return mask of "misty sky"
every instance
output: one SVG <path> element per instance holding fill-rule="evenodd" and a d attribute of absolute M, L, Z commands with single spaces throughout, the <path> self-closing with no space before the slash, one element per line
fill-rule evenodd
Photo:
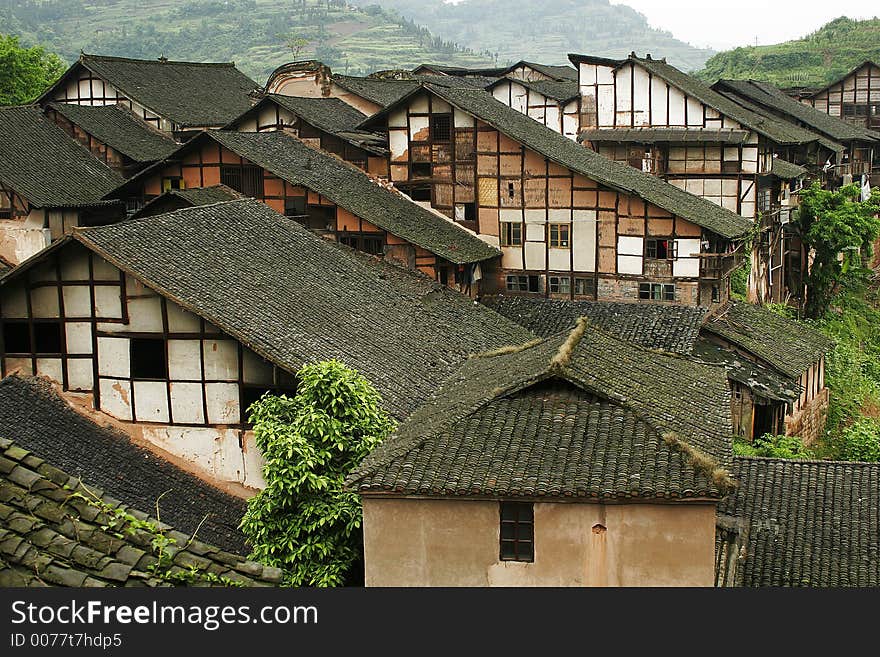
<path fill-rule="evenodd" d="M 760 46 L 802 37 L 841 14 L 852 18 L 870 18 L 880 14 L 877 0 L 849 0 L 845 3 L 821 2 L 814 0 L 734 0 L 728 3 L 713 3 L 706 0 L 610 0 L 612 4 L 625 4 L 646 16 L 651 26 L 671 32 L 677 38 L 697 46 L 722 50 L 744 45 L 754 45 L 756 37 Z"/>

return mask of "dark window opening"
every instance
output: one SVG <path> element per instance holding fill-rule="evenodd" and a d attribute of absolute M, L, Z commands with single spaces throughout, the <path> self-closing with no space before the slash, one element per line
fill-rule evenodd
<path fill-rule="evenodd" d="M 514 199 L 515 197 L 515 186 L 513 182 L 508 182 L 508 195 L 509 199 Z"/>
<path fill-rule="evenodd" d="M 660 239 L 649 239 L 645 241 L 646 247 L 645 257 L 650 259 L 671 260 L 676 259 L 676 245 L 674 240 Z"/>
<path fill-rule="evenodd" d="M 575 295 L 590 295 L 593 293 L 593 289 L 594 285 L 592 280 L 587 278 L 575 278 Z"/>
<path fill-rule="evenodd" d="M 712 303 L 718 303 L 720 300 L 720 289 L 718 285 L 713 285 L 711 291 L 711 299 Z"/>
<path fill-rule="evenodd" d="M 500 560 L 513 561 L 534 562 L 534 524 L 533 507 L 532 503 L 508 502 L 500 502 Z"/>
<path fill-rule="evenodd" d="M 184 188 L 183 182 L 181 177 L 162 177 L 162 189 L 164 193 L 171 190 L 180 190 Z"/>
<path fill-rule="evenodd" d="M 130 362 L 131 378 L 136 379 L 167 379 L 167 368 L 166 345 L 165 340 L 161 338 L 136 338 L 130 340 Z"/>
<path fill-rule="evenodd" d="M 452 132 L 452 116 L 448 114 L 436 114 L 431 116 L 431 137 L 433 142 L 447 142 L 451 140 Z"/>
<path fill-rule="evenodd" d="M 35 321 L 33 325 L 34 337 L 34 354 L 61 354 L 63 349 L 63 333 L 61 323 L 56 321 Z"/>
<path fill-rule="evenodd" d="M 30 330 L 27 322 L 8 322 L 3 325 L 4 354 L 31 354 L 31 349 Z"/>
<path fill-rule="evenodd" d="M 262 168 L 254 165 L 221 165 L 220 170 L 221 183 L 247 196 L 255 198 L 262 198 L 264 195 L 263 173 Z"/>
<path fill-rule="evenodd" d="M 342 233 L 339 237 L 340 243 L 344 244 L 356 250 L 375 255 L 380 255 L 384 254 L 384 236 L 381 234 L 355 233 Z"/>
<path fill-rule="evenodd" d="M 285 216 L 296 219 L 306 219 L 306 196 L 297 196 L 295 197 L 285 197 Z"/>
<path fill-rule="evenodd" d="M 501 246 L 522 246 L 522 223 L 518 222 L 501 222 Z"/>
<path fill-rule="evenodd" d="M 675 301 L 675 284 L 646 283 L 640 283 L 639 288 L 639 300 L 666 301 Z"/>
<path fill-rule="evenodd" d="M 242 384 L 241 401 L 245 416 L 247 416 L 249 407 L 267 394 L 276 395 L 276 396 L 285 395 L 292 398 L 296 393 L 296 387 L 280 386 L 272 386 L 249 384 Z"/>
<path fill-rule="evenodd" d="M 126 199 L 125 203 L 126 211 L 129 214 L 136 212 L 144 207 L 145 202 L 143 197 L 131 197 Z"/>
<path fill-rule="evenodd" d="M 571 288 L 570 277 L 564 276 L 550 276 L 548 280 L 549 289 L 551 293 L 564 294 L 570 294 Z"/>
<path fill-rule="evenodd" d="M 411 178 L 430 178 L 432 174 L 432 165 L 429 163 L 417 163 L 415 162 L 411 164 Z"/>
<path fill-rule="evenodd" d="M 306 218 L 302 223 L 307 227 L 313 230 L 322 230 L 331 231 L 335 229 L 336 210 L 335 206 L 308 205 L 306 209 Z"/>
<path fill-rule="evenodd" d="M 449 267 L 444 266 L 439 268 L 438 279 L 441 284 L 448 287 L 449 275 Z"/>
<path fill-rule="evenodd" d="M 421 186 L 412 187 L 409 192 L 409 196 L 415 201 L 424 202 L 431 202 L 431 187 L 428 185 L 419 185 Z"/>
<path fill-rule="evenodd" d="M 476 204 L 474 203 L 463 203 L 463 215 L 464 221 L 473 222 L 477 221 Z"/>
<path fill-rule="evenodd" d="M 536 275 L 506 275 L 506 287 L 509 291 L 532 292 L 540 292 L 539 285 L 539 277 Z"/>

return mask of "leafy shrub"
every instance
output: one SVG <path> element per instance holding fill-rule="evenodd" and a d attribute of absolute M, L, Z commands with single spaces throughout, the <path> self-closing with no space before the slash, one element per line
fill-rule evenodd
<path fill-rule="evenodd" d="M 840 441 L 839 458 L 852 461 L 880 461 L 880 422 L 873 418 L 865 417 L 848 426 L 842 433 Z"/>
<path fill-rule="evenodd" d="M 755 439 L 753 443 L 738 438 L 734 438 L 734 453 L 743 456 L 756 456 L 786 459 L 809 459 L 815 457 L 803 444 L 801 438 L 794 436 L 774 435 L 767 434 Z"/>

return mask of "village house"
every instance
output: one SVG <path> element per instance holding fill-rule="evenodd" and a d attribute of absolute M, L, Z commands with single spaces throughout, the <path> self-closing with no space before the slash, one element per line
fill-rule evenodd
<path fill-rule="evenodd" d="M 738 264 L 736 240 L 748 233 L 751 223 L 735 213 L 653 177 L 597 154 L 500 102 L 481 89 L 442 85 L 427 83 L 365 121 L 362 128 L 387 130 L 391 155 L 391 181 L 417 201 L 424 202 L 500 247 L 503 253 L 500 269 L 492 279 L 483 271 L 482 294 L 521 293 L 547 297 L 668 302 L 708 306 L 725 301 L 728 293 L 728 273 Z"/>
<path fill-rule="evenodd" d="M 580 320 L 575 328 L 546 339 L 479 355 L 469 360 L 427 404 L 415 411 L 394 435 L 372 452 L 348 479 L 348 486 L 361 494 L 364 512 L 365 577 L 367 586 L 707 586 L 713 585 L 717 503 L 730 491 L 731 448 L 727 382 L 724 369 L 628 344 Z"/>
<path fill-rule="evenodd" d="M 74 231 L 0 278 L 0 377 L 15 373 L 48 377 L 78 407 L 98 410 L 101 421 L 112 423 L 144 445 L 174 456 L 208 482 L 254 489 L 262 487 L 261 458 L 248 425 L 246 409 L 266 391 L 294 392 L 295 374 L 306 362 L 336 358 L 365 375 L 381 394 L 386 410 L 401 419 L 429 397 L 468 354 L 535 337 L 529 331 L 432 280 L 319 237 L 255 199 L 242 199 Z"/>
<path fill-rule="evenodd" d="M 854 125 L 880 131 L 880 66 L 870 60 L 866 60 L 836 81 L 820 89 L 800 94 L 800 101 L 832 116 L 840 118 Z"/>
<path fill-rule="evenodd" d="M 752 300 L 782 302 L 790 298 L 803 300 L 802 276 L 808 257 L 798 238 L 785 228 L 789 221 L 793 193 L 809 171 L 817 172 L 829 159 L 836 163 L 846 148 L 837 142 L 755 106 L 746 107 L 665 62 L 648 56 L 642 59 L 632 54 L 626 59 L 616 60 L 580 55 L 568 56 L 578 68 L 581 99 L 580 141 L 607 156 L 662 178 L 670 183 L 746 217 L 760 227 L 751 256 L 749 289 Z"/>
<path fill-rule="evenodd" d="M 383 257 L 467 293 L 478 294 L 483 264 L 491 271 L 500 254 L 499 249 L 443 216 L 373 179 L 359 169 L 330 154 L 325 153 L 282 131 L 258 132 L 224 131 L 205 131 L 183 145 L 168 158 L 130 179 L 107 197 L 125 199 L 128 208 L 138 207 L 170 190 L 197 188 L 223 184 L 246 196 L 258 199 L 278 212 L 326 237 L 340 242 L 360 251 Z"/>
<path fill-rule="evenodd" d="M 0 380 L 0 587 L 45 586 L 165 586 L 177 584 L 270 586 L 280 584 L 281 570 L 246 560 L 247 547 L 237 524 L 246 507 L 244 500 L 218 490 L 131 441 L 127 436 L 83 417 L 58 396 L 46 380 L 12 377 Z M 157 535 L 142 528 L 121 525 L 117 510 L 136 523 L 151 521 L 168 543 L 163 549 L 170 560 L 169 567 L 158 562 Z M 193 576 L 191 568 L 205 576 Z M 165 575 L 184 577 L 169 580 Z"/>
<path fill-rule="evenodd" d="M 382 135 L 361 130 L 356 127 L 367 118 L 365 114 L 337 98 L 321 98 L 297 97 L 273 94 L 266 96 L 253 107 L 227 125 L 225 129 L 246 132 L 260 132 L 282 130 L 297 137 L 305 143 L 335 155 L 355 165 L 372 175 L 388 178 L 388 153 L 385 139 Z"/>
<path fill-rule="evenodd" d="M 837 188 L 845 181 L 859 181 L 861 175 L 880 171 L 880 132 L 868 129 L 863 126 L 845 121 L 798 102 L 779 89 L 768 83 L 750 80 L 718 80 L 712 88 L 746 107 L 754 105 L 845 146 L 846 150 L 837 163 L 827 162 L 821 167 L 821 178 L 826 187 Z"/>
<path fill-rule="evenodd" d="M 70 103 L 50 103 L 45 108 L 46 115 L 72 137 L 88 148 L 92 154 L 106 163 L 123 177 L 129 177 L 149 165 L 166 157 L 178 147 L 178 143 L 135 116 L 127 109 L 120 105 L 89 106 Z"/>
<path fill-rule="evenodd" d="M 163 214 L 186 208 L 207 205 L 245 198 L 242 194 L 223 184 L 219 184 L 207 187 L 198 187 L 186 189 L 171 189 L 147 202 L 138 210 L 128 217 L 132 219 Z"/>
<path fill-rule="evenodd" d="M 37 101 L 42 105 L 56 102 L 90 106 L 121 105 L 155 129 L 178 138 L 186 138 L 198 130 L 222 127 L 249 108 L 259 85 L 240 72 L 232 63 L 203 63 L 172 61 L 163 57 L 156 60 L 145 60 L 102 56 L 82 53 L 77 61 Z"/>
<path fill-rule="evenodd" d="M 73 226 L 105 223 L 123 216 L 124 210 L 119 203 L 100 200 L 124 180 L 102 160 L 94 156 L 87 148 L 71 138 L 34 106 L 0 108 L 0 256 L 10 263 L 18 263 L 44 248 Z"/>
<path fill-rule="evenodd" d="M 710 345 L 723 347 L 725 354 L 720 360 L 728 360 L 733 368 L 732 397 L 733 424 L 736 435 L 751 439 L 767 434 L 800 436 L 806 445 L 811 445 L 822 435 L 827 417 L 829 391 L 825 383 L 825 357 L 834 343 L 821 332 L 754 305 L 740 302 L 730 302 L 709 316 L 700 333 Z M 708 360 L 719 360 L 705 346 L 700 352 Z"/>

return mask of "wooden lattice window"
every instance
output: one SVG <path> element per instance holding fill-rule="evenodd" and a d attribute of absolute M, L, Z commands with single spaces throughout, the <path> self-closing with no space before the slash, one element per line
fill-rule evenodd
<path fill-rule="evenodd" d="M 253 165 L 221 165 L 220 170 L 221 183 L 247 196 L 255 198 L 262 198 L 264 195 L 264 188 L 263 171 L 260 167 Z"/>
<path fill-rule="evenodd" d="M 534 562 L 534 521 L 533 504 L 518 502 L 500 502 L 500 559 L 506 561 L 513 561 Z"/>
<path fill-rule="evenodd" d="M 431 127 L 431 138 L 433 142 L 447 142 L 451 141 L 452 135 L 452 114 L 433 114 L 430 121 Z"/>

